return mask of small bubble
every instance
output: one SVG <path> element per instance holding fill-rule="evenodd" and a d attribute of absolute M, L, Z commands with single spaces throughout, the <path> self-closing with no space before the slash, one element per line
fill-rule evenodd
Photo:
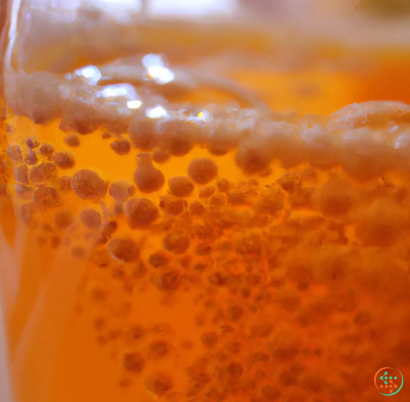
<path fill-rule="evenodd" d="M 79 147 L 80 145 L 80 140 L 78 135 L 74 134 L 68 134 L 64 139 L 64 143 L 71 147 Z"/>
<path fill-rule="evenodd" d="M 106 249 L 105 248 L 103 249 L 97 249 L 93 250 L 92 255 L 91 253 L 90 261 L 100 268 L 108 267 L 111 263 L 111 259 Z"/>
<path fill-rule="evenodd" d="M 238 322 L 241 318 L 243 316 L 244 312 L 243 308 L 237 305 L 236 305 L 229 307 L 227 312 L 229 320 L 233 321 L 234 322 Z"/>
<path fill-rule="evenodd" d="M 164 176 L 162 172 L 154 167 L 151 160 L 149 154 L 138 154 L 138 166 L 134 173 L 133 178 L 136 185 L 139 190 L 144 193 L 151 193 L 160 190 L 163 186 L 165 182 Z"/>
<path fill-rule="evenodd" d="M 112 138 L 112 135 L 108 132 L 104 132 L 102 135 L 102 139 L 107 139 Z"/>
<path fill-rule="evenodd" d="M 14 170 L 14 174 L 16 181 L 24 184 L 28 184 L 29 182 L 28 172 L 28 167 L 25 165 L 18 165 Z"/>
<path fill-rule="evenodd" d="M 74 174 L 71 180 L 72 189 L 76 194 L 79 198 L 93 200 L 98 199 L 104 197 L 107 191 L 107 184 L 98 174 L 91 170 L 87 169 L 81 169 Z"/>
<path fill-rule="evenodd" d="M 118 155 L 126 155 L 130 152 L 131 148 L 130 142 L 127 140 L 114 140 L 110 145 L 110 146 L 114 152 Z"/>
<path fill-rule="evenodd" d="M 92 230 L 95 230 L 100 228 L 102 221 L 101 215 L 98 211 L 93 208 L 87 208 L 82 211 L 80 215 L 80 218 L 83 224 L 88 228 Z"/>
<path fill-rule="evenodd" d="M 210 349 L 214 348 L 217 344 L 218 340 L 218 335 L 214 332 L 204 332 L 201 337 L 201 341 L 205 347 Z"/>
<path fill-rule="evenodd" d="M 178 176 L 171 178 L 168 183 L 170 190 L 171 194 L 172 194 L 178 197 L 189 197 L 192 193 L 194 189 L 194 185 L 191 180 L 187 177 L 183 176 Z"/>
<path fill-rule="evenodd" d="M 150 265 L 154 268 L 159 268 L 164 266 L 168 264 L 169 260 L 168 256 L 164 253 L 160 251 L 157 252 L 152 254 L 151 254 L 148 261 Z"/>
<path fill-rule="evenodd" d="M 158 208 L 153 204 L 151 200 L 144 198 L 141 199 L 132 199 L 127 202 L 125 212 L 128 222 L 129 226 L 133 229 L 146 227 L 153 223 L 159 216 Z"/>
<path fill-rule="evenodd" d="M 58 237 L 52 237 L 51 242 L 51 246 L 54 250 L 55 249 L 59 247 L 61 243 L 61 239 Z"/>
<path fill-rule="evenodd" d="M 41 155 L 46 158 L 50 158 L 53 154 L 54 153 L 54 149 L 53 145 L 47 143 L 43 143 L 45 144 L 42 144 L 39 150 L 40 155 Z"/>
<path fill-rule="evenodd" d="M 36 165 L 38 161 L 38 158 L 36 152 L 30 149 L 25 158 L 25 163 L 30 166 Z"/>
<path fill-rule="evenodd" d="M 55 213 L 54 218 L 55 223 L 58 229 L 64 230 L 66 229 L 73 223 L 74 219 L 70 211 L 66 210 L 67 211 L 62 211 Z"/>
<path fill-rule="evenodd" d="M 136 261 L 138 258 L 139 250 L 136 244 L 130 239 L 114 239 L 109 242 L 108 246 L 108 250 L 111 256 L 120 262 L 125 263 Z"/>
<path fill-rule="evenodd" d="M 162 397 L 171 390 L 174 386 L 172 378 L 167 374 L 162 372 L 158 372 L 151 375 L 144 381 L 144 385 L 147 390 L 153 399 L 158 399 Z"/>
<path fill-rule="evenodd" d="M 20 146 L 13 144 L 14 145 L 10 145 L 7 150 L 7 153 L 12 160 L 16 163 L 22 163 L 23 161 L 23 155 Z"/>
<path fill-rule="evenodd" d="M 26 141 L 26 143 L 29 149 L 34 149 L 38 147 L 39 147 L 40 143 L 33 137 L 29 137 Z"/>
<path fill-rule="evenodd" d="M 169 344 L 165 341 L 156 341 L 151 343 L 149 346 L 149 354 L 150 358 L 157 360 L 158 360 L 167 356 L 170 352 L 171 348 Z"/>
<path fill-rule="evenodd" d="M 179 199 L 174 198 L 170 196 L 164 196 L 166 197 L 161 197 L 159 206 L 160 205 L 161 209 L 163 209 L 166 214 L 173 216 L 177 216 L 181 214 L 185 209 L 187 204 L 186 201 Z"/>
<path fill-rule="evenodd" d="M 128 199 L 129 195 L 129 193 L 130 183 L 124 180 L 119 180 L 112 182 L 110 185 L 109 191 L 109 195 L 113 198 L 118 202 L 124 202 Z"/>
<path fill-rule="evenodd" d="M 167 150 L 159 149 L 160 150 L 155 150 L 153 153 L 153 158 L 154 162 L 159 163 L 164 163 L 168 161 L 171 155 L 170 154 Z"/>
<path fill-rule="evenodd" d="M 199 190 L 199 196 L 200 198 L 204 198 L 206 199 L 212 196 L 215 192 L 215 187 L 213 186 L 206 186 L 208 187 L 204 187 Z"/>
<path fill-rule="evenodd" d="M 233 379 L 237 379 L 241 377 L 243 373 L 243 368 L 241 364 L 234 362 L 233 362 L 229 364 L 227 369 L 228 371 L 229 376 Z"/>
<path fill-rule="evenodd" d="M 72 255 L 76 258 L 84 258 L 85 254 L 86 254 L 85 251 L 84 247 L 80 246 L 74 246 L 71 251 Z"/>
<path fill-rule="evenodd" d="M 182 279 L 178 271 L 174 270 L 169 270 L 165 272 L 163 272 L 160 276 L 159 281 L 159 285 L 160 289 L 167 291 L 174 291 L 178 290 L 181 285 Z"/>
<path fill-rule="evenodd" d="M 74 167 L 75 163 L 74 156 L 70 152 L 64 151 L 58 151 L 60 152 L 55 152 L 51 158 L 51 159 L 59 168 L 64 169 L 70 169 Z"/>
<path fill-rule="evenodd" d="M 202 216 L 205 211 L 205 207 L 199 202 L 196 201 L 191 204 L 190 203 L 189 210 L 190 214 L 194 216 Z"/>
<path fill-rule="evenodd" d="M 176 254 L 183 254 L 189 248 L 190 242 L 189 237 L 183 234 L 179 233 L 168 233 L 170 234 L 166 235 L 163 241 L 164 247 L 169 251 Z"/>
<path fill-rule="evenodd" d="M 188 167 L 188 175 L 194 182 L 199 184 L 204 185 L 208 183 L 214 179 L 217 175 L 218 171 L 217 167 L 214 161 L 210 159 L 204 158 L 199 158 L 192 161 Z"/>
<path fill-rule="evenodd" d="M 150 150 L 155 147 L 156 143 L 157 127 L 157 123 L 154 119 L 144 120 L 136 119 L 131 125 L 129 131 L 129 135 L 131 141 L 135 147 L 141 150 L 146 151 Z"/>
<path fill-rule="evenodd" d="M 138 374 L 142 372 L 145 368 L 146 364 L 144 359 L 141 354 L 140 354 L 136 352 L 132 353 L 126 353 L 123 357 L 123 365 L 124 369 L 130 372 Z"/>
<path fill-rule="evenodd" d="M 48 208 L 55 207 L 58 203 L 58 195 L 56 189 L 51 187 L 41 187 L 36 190 L 33 195 L 33 199 L 36 204 L 37 205 L 42 208 Z"/>

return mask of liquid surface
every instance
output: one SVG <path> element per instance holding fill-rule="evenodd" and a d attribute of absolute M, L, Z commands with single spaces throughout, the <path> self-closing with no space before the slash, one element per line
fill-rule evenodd
<path fill-rule="evenodd" d="M 60 74 L 14 72 L 9 81 L 8 110 L 2 121 L 0 181 L 2 242 L 3 270 L 9 281 L 6 310 L 12 378 L 17 402 L 199 401 L 372 402 L 381 398 L 373 382 L 374 372 L 387 366 L 400 369 L 406 379 L 410 374 L 409 248 L 410 206 L 409 148 L 410 105 L 405 83 L 409 75 L 407 54 L 365 54 L 360 58 L 355 52 L 305 55 L 302 64 L 247 50 L 258 61 L 245 66 L 243 53 L 228 60 L 203 57 L 200 73 L 208 61 L 213 74 L 197 74 L 193 60 L 171 59 L 170 65 L 158 56 L 136 56 L 131 60 L 98 65 Z M 394 397 L 399 401 L 409 400 L 406 388 Z M 347 106 L 351 102 L 390 100 Z M 157 82 L 175 76 L 165 84 Z"/>

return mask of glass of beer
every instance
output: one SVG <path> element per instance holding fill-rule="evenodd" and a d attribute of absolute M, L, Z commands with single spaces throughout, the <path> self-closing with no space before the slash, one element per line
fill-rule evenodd
<path fill-rule="evenodd" d="M 1 50 L 0 109 L 0 401 L 5 402 L 114 402 L 376 402 L 384 395 L 395 395 L 397 402 L 410 400 L 402 378 L 410 378 L 410 139 L 410 6 L 406 0 L 308 1 L 296 0 L 154 1 L 121 0 L 13 0 L 0 5 Z M 396 370 L 401 375 L 384 376 L 384 370 Z"/>

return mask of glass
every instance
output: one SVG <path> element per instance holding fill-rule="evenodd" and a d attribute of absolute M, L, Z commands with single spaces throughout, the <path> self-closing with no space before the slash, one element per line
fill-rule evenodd
<path fill-rule="evenodd" d="M 0 149 L 0 270 L 2 325 L 0 332 L 0 400 L 7 402 L 146 402 L 150 401 L 321 402 L 377 401 L 380 393 L 397 392 L 396 401 L 409 400 L 401 380 L 381 381 L 377 371 L 388 366 L 410 377 L 409 242 L 410 212 L 409 153 L 410 105 L 409 10 L 406 0 L 320 1 L 173 1 L 24 0 L 5 2 L 0 10 L 2 33 Z"/>

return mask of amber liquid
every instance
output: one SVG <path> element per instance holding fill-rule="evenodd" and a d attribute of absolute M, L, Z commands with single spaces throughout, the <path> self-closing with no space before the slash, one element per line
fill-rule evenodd
<path fill-rule="evenodd" d="M 385 366 L 400 368 L 405 378 L 410 376 L 408 239 L 410 178 L 407 173 L 392 169 L 362 177 L 360 165 L 347 172 L 340 164 L 284 163 L 275 158 L 260 169 L 257 154 L 254 162 L 237 156 L 237 146 L 223 150 L 188 142 L 182 134 L 171 133 L 169 142 L 140 149 L 128 131 L 118 135 L 101 126 L 88 135 L 62 131 L 60 118 L 40 125 L 9 110 L 1 124 L 1 253 L 16 287 L 9 294 L 6 315 L 10 366 L 16 402 L 146 402 L 150 401 L 321 402 L 378 401 L 381 397 L 373 382 L 374 372 Z M 366 67 L 321 69 L 315 65 L 289 71 L 257 71 L 237 65 L 229 76 L 255 91 L 276 112 L 328 115 L 350 103 L 377 100 L 409 101 L 410 62 L 406 52 L 361 52 L 322 48 L 314 57 L 343 61 L 346 54 Z M 225 97 L 193 91 L 187 98 L 216 103 Z M 394 400 L 408 401 L 409 393 L 405 386 Z"/>

